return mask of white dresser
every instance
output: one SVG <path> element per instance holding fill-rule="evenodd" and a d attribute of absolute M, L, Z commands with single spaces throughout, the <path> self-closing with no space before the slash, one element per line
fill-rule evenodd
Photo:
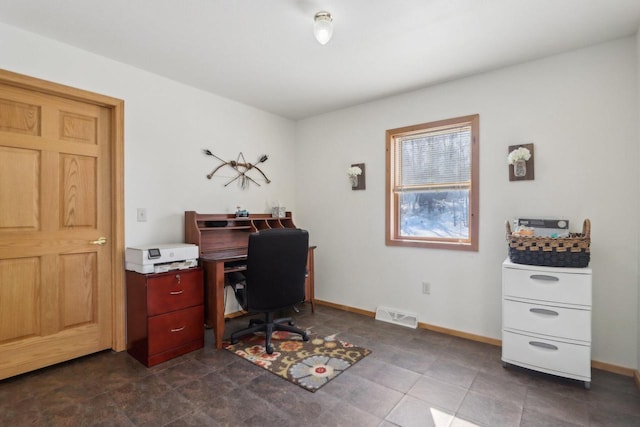
<path fill-rule="evenodd" d="M 586 388 L 590 388 L 591 374 L 591 319 L 592 297 L 592 268 L 569 268 L 547 267 L 516 264 L 506 259 L 502 266 L 502 362 L 505 367 L 511 364 L 547 373 L 583 381 Z"/>

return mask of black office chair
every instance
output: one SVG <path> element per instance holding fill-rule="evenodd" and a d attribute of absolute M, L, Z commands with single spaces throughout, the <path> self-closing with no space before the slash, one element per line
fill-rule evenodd
<path fill-rule="evenodd" d="M 272 354 L 271 335 L 273 331 L 286 331 L 302 335 L 304 342 L 309 340 L 305 331 L 294 327 L 291 318 L 274 319 L 274 313 L 293 306 L 305 300 L 305 283 L 308 248 L 308 231 L 291 228 L 262 230 L 249 236 L 247 266 L 242 285 L 232 283 L 239 303 L 243 309 L 251 313 L 265 313 L 265 320 L 251 319 L 248 328 L 234 332 L 230 336 L 231 343 L 235 345 L 240 337 L 263 330 L 267 336 L 265 346 L 268 354 Z"/>

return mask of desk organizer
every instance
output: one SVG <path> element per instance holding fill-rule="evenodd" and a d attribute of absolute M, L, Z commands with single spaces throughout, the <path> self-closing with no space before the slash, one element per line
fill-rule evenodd
<path fill-rule="evenodd" d="M 557 267 L 566 267 L 583 268 L 588 266 L 590 261 L 590 232 L 591 228 L 589 219 L 584 219 L 582 233 L 570 233 L 569 237 L 559 238 L 532 236 L 513 236 L 509 222 L 506 222 L 506 238 L 508 243 L 509 257 L 512 263 L 531 265 Z"/>
<path fill-rule="evenodd" d="M 189 243 L 197 242 L 201 255 L 216 251 L 242 248 L 246 251 L 249 234 L 263 229 L 280 228 L 296 228 L 292 218 L 292 212 L 283 212 L 283 216 L 273 217 L 271 213 L 257 214 L 252 214 L 245 216 L 236 216 L 232 214 L 200 214 L 194 211 L 185 211 L 185 241 Z"/>

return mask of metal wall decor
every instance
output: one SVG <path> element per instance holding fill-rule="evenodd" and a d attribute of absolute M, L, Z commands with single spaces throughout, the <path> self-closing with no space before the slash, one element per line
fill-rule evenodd
<path fill-rule="evenodd" d="M 258 171 L 264 178 L 267 184 L 271 182 L 271 181 L 261 169 L 257 165 L 264 162 L 269 159 L 267 155 L 262 155 L 256 163 L 254 164 L 247 162 L 242 152 L 239 153 L 236 160 L 225 161 L 207 149 L 202 150 L 205 155 L 211 156 L 222 162 L 222 163 L 212 170 L 212 172 L 207 175 L 207 179 L 211 179 L 217 171 L 225 166 L 228 166 L 234 169 L 237 175 L 228 182 L 224 184 L 225 187 L 233 182 L 238 180 L 242 189 L 248 188 L 251 182 L 259 186 L 260 184 L 246 173 L 254 169 Z"/>

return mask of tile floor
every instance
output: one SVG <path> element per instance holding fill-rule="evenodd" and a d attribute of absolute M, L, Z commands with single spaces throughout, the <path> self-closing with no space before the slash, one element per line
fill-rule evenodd
<path fill-rule="evenodd" d="M 338 332 L 339 338 L 374 350 L 370 355 L 315 393 L 308 392 L 223 350 L 214 350 L 211 331 L 207 331 L 205 348 L 148 369 L 127 354 L 106 351 L 0 382 L 0 426 L 385 426 L 640 426 L 640 393 L 631 378 L 594 370 L 591 390 L 585 390 L 581 383 L 537 373 L 514 367 L 502 368 L 499 348 L 424 330 L 414 330 L 378 321 L 368 317 L 320 306 L 313 315 L 306 305 L 296 317 L 297 325 L 311 327 L 311 332 L 326 335 Z M 229 320 L 226 332 L 243 327 L 247 318 Z"/>

